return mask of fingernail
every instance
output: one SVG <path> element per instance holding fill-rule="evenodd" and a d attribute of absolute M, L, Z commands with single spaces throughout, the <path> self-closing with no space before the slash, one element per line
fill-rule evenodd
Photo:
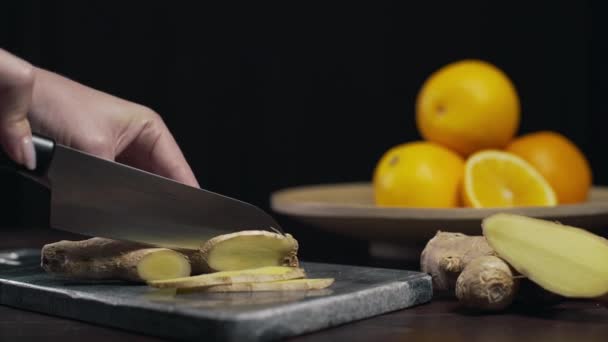
<path fill-rule="evenodd" d="M 35 170 L 37 161 L 36 160 L 36 154 L 34 146 L 32 140 L 31 136 L 29 136 L 22 139 L 22 146 L 23 158 L 22 162 L 27 169 L 31 170 Z"/>

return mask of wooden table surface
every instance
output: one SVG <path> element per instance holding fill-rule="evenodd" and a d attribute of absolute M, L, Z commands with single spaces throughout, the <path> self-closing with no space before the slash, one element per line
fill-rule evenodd
<path fill-rule="evenodd" d="M 565 302 L 553 308 L 537 312 L 512 310 L 505 313 L 489 315 L 474 315 L 461 310 L 453 300 L 435 299 L 431 303 L 306 335 L 291 339 L 298 342 L 311 341 L 499 341 L 581 341 L 608 341 L 608 309 L 593 302 L 575 301 Z M 90 342 L 101 341 L 160 341 L 161 339 L 51 316 L 0 306 L 0 341 L 27 340 L 42 339 L 46 341 L 84 341 Z M 8 237 L 0 240 L 0 249 L 31 247 L 39 247 L 44 243 L 68 237 L 44 230 L 4 230 L 3 235 Z"/>

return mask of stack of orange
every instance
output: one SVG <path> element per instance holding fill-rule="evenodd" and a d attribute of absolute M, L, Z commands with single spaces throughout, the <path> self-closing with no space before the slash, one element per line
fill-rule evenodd
<path fill-rule="evenodd" d="M 424 141 L 409 142 L 393 147 L 384 154 L 376 166 L 373 177 L 375 200 L 379 206 L 424 207 L 451 207 L 466 206 L 478 208 L 490 207 L 537 206 L 578 203 L 586 200 L 592 183 L 592 176 L 588 160 L 573 142 L 557 132 L 543 131 L 516 137 L 520 119 L 519 97 L 513 84 L 506 74 L 492 64 L 476 60 L 466 60 L 447 65 L 434 73 L 424 83 L 418 95 L 416 106 L 416 123 Z"/>

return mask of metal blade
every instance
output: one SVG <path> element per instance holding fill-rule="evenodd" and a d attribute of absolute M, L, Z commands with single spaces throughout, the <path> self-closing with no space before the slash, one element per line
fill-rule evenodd
<path fill-rule="evenodd" d="M 94 236 L 133 241 L 161 246 L 194 249 L 199 248 L 201 243 L 214 236 L 246 229 L 280 230 L 279 225 L 268 215 L 260 209 L 250 204 L 218 194 L 189 186 L 130 167 L 103 159 L 57 144 L 47 175 L 51 188 L 51 214 L 50 223 L 53 228 L 90 236 Z"/>

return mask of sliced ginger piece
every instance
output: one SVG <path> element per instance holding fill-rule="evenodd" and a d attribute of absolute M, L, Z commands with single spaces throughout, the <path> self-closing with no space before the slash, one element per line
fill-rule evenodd
<path fill-rule="evenodd" d="M 219 285 L 227 285 L 241 283 L 268 282 L 295 279 L 305 277 L 304 269 L 284 266 L 268 266 L 259 268 L 243 270 L 229 271 L 224 271 L 196 276 L 154 281 L 147 283 L 151 286 L 159 288 L 188 288 Z"/>
<path fill-rule="evenodd" d="M 493 249 L 517 271 L 548 291 L 567 297 L 588 298 L 600 297 L 608 293 L 608 242 L 603 238 L 582 229 L 548 221 L 510 214 L 496 214 L 485 219 L 482 224 L 484 235 Z"/>
<path fill-rule="evenodd" d="M 177 277 L 189 276 L 191 273 L 191 266 L 187 259 L 181 254 L 173 250 L 160 248 L 155 251 L 157 252 L 148 252 L 143 255 L 137 264 L 136 268 L 140 279 L 147 281 L 176 278 Z M 131 254 L 141 253 L 141 251 L 150 251 L 150 249 L 145 249 L 132 252 Z M 124 258 L 128 256 L 123 256 Z"/>
<path fill-rule="evenodd" d="M 201 248 L 201 255 L 207 266 L 209 272 L 251 269 L 267 266 L 285 266 L 298 267 L 298 261 L 297 257 L 298 247 L 298 242 L 289 234 L 281 234 L 265 231 L 243 231 L 234 233 L 218 236 L 207 241 Z"/>
<path fill-rule="evenodd" d="M 257 282 L 237 283 L 222 285 L 203 287 L 199 287 L 183 289 L 178 289 L 179 293 L 200 291 L 203 292 L 263 292 L 274 291 L 278 292 L 289 291 L 301 291 L 325 289 L 333 284 L 334 280 L 333 278 L 321 278 L 317 279 L 299 279 L 268 282 Z"/>

